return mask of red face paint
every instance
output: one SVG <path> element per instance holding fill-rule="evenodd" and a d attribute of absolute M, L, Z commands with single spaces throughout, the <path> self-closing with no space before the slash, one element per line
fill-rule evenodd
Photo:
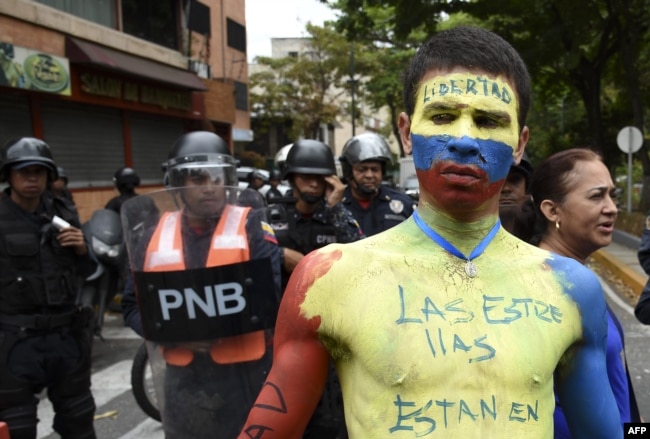
<path fill-rule="evenodd" d="M 429 193 L 441 209 L 453 212 L 459 208 L 466 207 L 474 208 L 483 204 L 497 195 L 503 185 L 504 179 L 490 183 L 487 174 L 482 170 L 476 167 L 461 166 L 450 162 L 437 162 L 432 169 L 426 171 L 420 170 L 416 171 L 423 190 Z"/>

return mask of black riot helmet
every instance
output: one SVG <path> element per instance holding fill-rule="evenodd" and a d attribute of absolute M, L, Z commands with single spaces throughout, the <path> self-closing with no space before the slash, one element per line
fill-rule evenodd
<path fill-rule="evenodd" d="M 278 181 L 282 180 L 282 176 L 280 170 L 274 169 L 270 172 L 269 177 L 269 181 L 277 180 Z"/>
<path fill-rule="evenodd" d="M 115 172 L 113 180 L 115 185 L 120 192 L 129 191 L 133 191 L 134 188 L 140 184 L 140 178 L 133 168 L 128 167 L 124 167 L 119 169 Z"/>
<path fill-rule="evenodd" d="M 232 156 L 228 146 L 222 138 L 214 133 L 207 131 L 194 131 L 183 135 L 176 140 L 169 155 L 169 159 L 162 165 L 167 174 L 166 180 L 171 187 L 179 187 L 184 185 L 185 176 L 194 171 L 201 172 L 208 172 L 212 174 L 213 180 L 218 177 L 222 180 L 225 186 L 237 186 L 236 161 Z"/>
<path fill-rule="evenodd" d="M 316 140 L 308 139 L 301 139 L 293 144 L 287 155 L 285 166 L 283 173 L 283 179 L 288 179 L 290 175 L 295 173 L 306 174 L 329 175 L 335 175 L 336 171 L 333 154 L 330 148 L 324 143 Z"/>
<path fill-rule="evenodd" d="M 43 140 L 31 137 L 22 137 L 10 140 L 4 146 L 2 152 L 0 168 L 0 182 L 6 182 L 9 168 L 20 168 L 33 165 L 38 165 L 45 166 L 48 170 L 48 177 L 50 181 L 54 181 L 58 176 L 57 168 L 51 153 L 50 148 Z"/>
<path fill-rule="evenodd" d="M 57 166 L 56 169 L 57 169 L 58 179 L 60 179 L 64 180 L 65 184 L 67 185 L 69 181 L 65 170 L 61 166 Z"/>
<path fill-rule="evenodd" d="M 347 179 L 352 179 L 352 166 L 365 161 L 379 161 L 382 165 L 382 175 L 386 173 L 386 163 L 393 163 L 392 153 L 388 144 L 384 138 L 378 134 L 371 132 L 366 132 L 353 137 L 347 141 L 343 148 L 341 157 L 339 159 L 342 165 L 343 177 Z"/>

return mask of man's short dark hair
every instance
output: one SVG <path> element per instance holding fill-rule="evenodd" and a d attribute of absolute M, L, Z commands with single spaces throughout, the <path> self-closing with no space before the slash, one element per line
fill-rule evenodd
<path fill-rule="evenodd" d="M 403 76 L 404 89 L 403 94 L 405 110 L 409 118 L 413 115 L 417 91 L 424 76 L 428 71 L 435 68 L 443 70 L 451 69 L 455 67 L 462 67 L 474 70 L 481 70 L 496 76 L 502 75 L 513 83 L 519 102 L 518 114 L 519 130 L 524 127 L 530 104 L 530 95 L 531 91 L 530 78 L 526 65 L 519 54 L 512 45 L 498 35 L 488 30 L 476 27 L 464 26 L 459 26 L 435 34 L 426 41 L 415 54 Z"/>

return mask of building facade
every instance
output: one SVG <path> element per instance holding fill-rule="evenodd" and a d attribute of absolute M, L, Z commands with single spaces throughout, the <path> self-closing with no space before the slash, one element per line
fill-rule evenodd
<path fill-rule="evenodd" d="M 116 194 L 112 180 L 115 171 L 124 166 L 133 167 L 143 180 L 139 193 L 161 187 L 163 163 L 175 139 L 185 132 L 200 129 L 212 131 L 226 139 L 234 150 L 236 143 L 252 141 L 248 103 L 246 48 L 245 0 L 111 0 L 99 1 L 77 0 L 1 0 L 0 8 L 0 143 L 18 136 L 32 136 L 44 139 L 50 146 L 57 164 L 65 169 L 83 222 Z"/>
<path fill-rule="evenodd" d="M 377 113 L 364 108 L 363 104 L 357 98 L 355 106 L 361 113 L 360 118 L 362 123 L 353 124 L 350 116 L 339 116 L 334 123 L 321 125 L 319 140 L 329 145 L 337 159 L 340 155 L 345 144 L 353 135 L 357 135 L 367 131 L 376 132 L 386 132 L 386 121 L 390 119 L 387 108 Z M 285 145 L 294 141 L 286 135 L 285 124 L 278 124 L 264 129 L 254 130 L 255 136 L 253 143 L 248 145 L 249 148 L 258 145 L 261 153 L 273 157 Z M 303 55 L 313 50 L 310 46 L 310 38 L 294 37 L 290 38 L 271 38 L 271 57 L 276 59 L 288 57 L 295 57 Z M 332 95 L 338 96 L 337 105 L 341 108 L 350 107 L 354 99 L 352 87 L 347 90 L 331 90 Z M 400 157 L 399 144 L 391 134 L 387 139 L 395 157 Z M 263 71 L 265 67 L 257 64 L 249 64 L 249 73 L 253 73 Z M 253 114 L 251 125 L 255 127 L 257 123 Z"/>

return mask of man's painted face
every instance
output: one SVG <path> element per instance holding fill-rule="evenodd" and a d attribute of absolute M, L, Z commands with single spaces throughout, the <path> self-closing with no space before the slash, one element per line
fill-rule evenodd
<path fill-rule="evenodd" d="M 466 72 L 443 74 L 425 78 L 418 91 L 415 108 L 411 123 L 411 133 L 414 161 L 420 183 L 440 206 L 460 205 L 477 207 L 497 195 L 513 163 L 513 155 L 519 144 L 518 103 L 515 93 L 507 81 L 500 77 L 495 79 L 479 74 Z"/>

